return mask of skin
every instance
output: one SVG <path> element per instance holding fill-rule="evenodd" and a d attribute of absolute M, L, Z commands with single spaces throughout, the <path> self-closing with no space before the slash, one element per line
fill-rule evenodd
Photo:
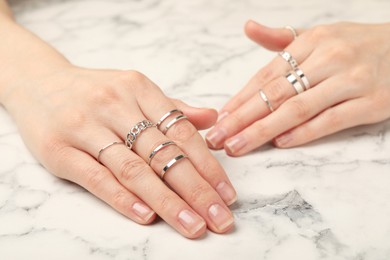
<path fill-rule="evenodd" d="M 304 72 L 311 86 L 308 90 L 298 95 L 284 76 L 291 70 L 290 64 L 278 55 L 267 65 L 258 71 L 242 90 L 237 93 L 220 111 L 218 124 L 205 135 L 210 149 L 224 149 L 229 156 L 242 156 L 272 140 L 277 147 L 284 148 L 295 147 L 348 128 L 360 125 L 377 123 L 390 118 L 390 29 L 390 24 L 372 24 L 340 23 L 318 26 L 305 30 L 299 29 L 296 40 L 288 29 L 273 29 L 249 20 L 245 27 L 245 31 L 248 37 L 260 45 L 272 51 L 288 51 L 297 61 L 300 69 Z M 271 113 L 265 102 L 260 98 L 259 89 L 263 90 L 275 111 Z"/>
<path fill-rule="evenodd" d="M 181 234 L 189 238 L 198 238 L 208 230 L 218 233 L 225 233 L 233 227 L 234 220 L 228 206 L 236 200 L 236 193 L 223 168 L 211 154 L 197 130 L 207 128 L 213 125 L 217 118 L 217 112 L 212 109 L 193 108 L 180 101 L 166 97 L 158 87 L 144 75 L 135 71 L 101 70 L 82 68 L 73 65 L 54 49 L 34 35 L 15 23 L 5 2 L 0 0 L 0 71 L 0 102 L 12 116 L 28 148 L 44 167 L 56 176 L 77 183 L 130 219 L 141 224 L 150 224 L 158 215 Z M 138 137 L 131 151 L 123 144 L 111 146 L 100 155 L 100 164 L 96 159 L 101 148 L 114 141 L 123 142 L 128 132 L 136 123 L 146 119 L 156 122 L 167 112 L 179 108 L 190 120 L 182 120 L 172 126 L 165 135 L 155 127 L 144 130 Z M 187 154 L 188 158 L 181 161 L 167 171 L 165 177 L 166 184 L 157 175 L 168 162 L 179 154 Z M 158 153 L 149 167 L 146 162 L 151 151 L 158 145 L 172 139 L 178 146 L 170 146 Z M 163 126 L 177 116 L 173 115 L 163 122 Z"/>

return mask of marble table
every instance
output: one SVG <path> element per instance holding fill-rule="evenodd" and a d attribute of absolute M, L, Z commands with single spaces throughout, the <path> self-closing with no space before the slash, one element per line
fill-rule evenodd
<path fill-rule="evenodd" d="M 333 135 L 299 148 L 281 150 L 268 145 L 249 155 L 239 158 L 230 158 L 222 152 L 214 153 L 226 169 L 239 194 L 239 200 L 232 208 L 236 221 L 235 230 L 222 236 L 209 232 L 202 239 L 190 240 L 182 237 L 161 220 L 147 227 L 137 225 L 116 212 L 77 185 L 58 179 L 42 168 L 25 147 L 12 120 L 0 106 L 0 260 L 27 259 L 143 259 L 147 260 L 204 259 L 329 259 L 384 260 L 390 258 L 390 122 L 356 128 Z M 242 28 L 248 17 L 273 26 L 291 25 L 301 27 L 343 20 L 366 22 L 385 22 L 390 18 L 390 1 L 384 0 L 329 1 L 289 0 L 272 1 L 250 0 L 231 1 L 227 0 L 189 0 L 185 1 L 165 0 L 126 1 L 122 0 L 18 0 L 11 2 L 18 21 L 60 50 L 74 63 L 83 66 L 101 68 L 135 69 L 143 72 L 163 88 L 168 95 L 185 100 L 193 105 L 219 108 L 246 83 L 249 78 L 275 55 L 255 45 L 244 36 Z"/>

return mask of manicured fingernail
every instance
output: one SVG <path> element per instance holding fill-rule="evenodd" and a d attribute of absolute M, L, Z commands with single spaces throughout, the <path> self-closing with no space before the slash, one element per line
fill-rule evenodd
<path fill-rule="evenodd" d="M 237 196 L 235 190 L 227 183 L 223 181 L 218 184 L 216 188 L 217 191 L 221 197 L 225 202 L 227 205 L 231 205 L 232 204 L 237 200 Z"/>
<path fill-rule="evenodd" d="M 289 132 L 287 132 L 275 138 L 274 142 L 276 143 L 276 146 L 282 147 L 287 145 L 292 139 L 292 134 Z"/>
<path fill-rule="evenodd" d="M 191 234 L 195 234 L 206 225 L 206 224 L 203 219 L 202 219 L 196 215 L 192 212 L 188 210 L 183 210 L 178 214 L 179 221 L 186 230 Z"/>
<path fill-rule="evenodd" d="M 135 202 L 132 207 L 134 211 L 139 217 L 145 221 L 147 221 L 154 215 L 154 211 L 144 204 L 139 202 Z"/>
<path fill-rule="evenodd" d="M 221 113 L 220 113 L 218 117 L 217 122 L 219 122 L 229 115 L 229 113 L 225 111 Z"/>
<path fill-rule="evenodd" d="M 218 204 L 213 204 L 209 209 L 208 213 L 211 219 L 217 228 L 218 230 L 223 231 L 228 227 L 232 225 L 234 221 L 234 220 L 231 214 L 224 209 L 223 207 Z"/>
<path fill-rule="evenodd" d="M 247 142 L 245 138 L 241 135 L 238 135 L 226 141 L 225 144 L 229 151 L 229 152 L 233 154 L 245 147 L 247 144 Z"/>
<path fill-rule="evenodd" d="M 221 146 L 221 144 L 226 137 L 227 134 L 225 130 L 221 128 L 217 128 L 210 131 L 206 136 L 207 141 L 211 144 L 213 148 L 217 148 Z"/>

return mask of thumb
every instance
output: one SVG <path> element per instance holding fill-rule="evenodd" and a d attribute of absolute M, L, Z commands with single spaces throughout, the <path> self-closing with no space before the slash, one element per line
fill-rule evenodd
<path fill-rule="evenodd" d="M 215 109 L 207 108 L 199 108 L 193 107 L 188 105 L 182 101 L 177 99 L 171 99 L 172 101 L 178 109 L 182 111 L 188 118 L 191 123 L 199 130 L 203 130 L 211 127 L 216 123 L 218 115 L 218 113 Z"/>
<path fill-rule="evenodd" d="M 280 51 L 287 47 L 294 39 L 294 35 L 289 29 L 283 28 L 273 28 L 267 27 L 256 22 L 250 19 L 246 24 L 244 29 L 246 34 L 250 39 L 269 50 L 274 51 Z"/>

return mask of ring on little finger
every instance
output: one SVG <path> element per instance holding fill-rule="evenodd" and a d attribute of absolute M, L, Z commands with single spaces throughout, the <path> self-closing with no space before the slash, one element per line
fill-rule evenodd
<path fill-rule="evenodd" d="M 260 96 L 262 99 L 266 104 L 270 111 L 273 112 L 274 110 L 269 100 L 266 95 L 262 89 L 260 89 L 259 92 Z"/>
<path fill-rule="evenodd" d="M 112 142 L 106 145 L 102 148 L 99 150 L 98 155 L 96 160 L 100 163 L 101 163 L 100 158 L 103 152 L 109 148 L 114 145 L 120 144 L 124 144 L 123 142 L 119 142 L 115 141 L 116 142 Z"/>

